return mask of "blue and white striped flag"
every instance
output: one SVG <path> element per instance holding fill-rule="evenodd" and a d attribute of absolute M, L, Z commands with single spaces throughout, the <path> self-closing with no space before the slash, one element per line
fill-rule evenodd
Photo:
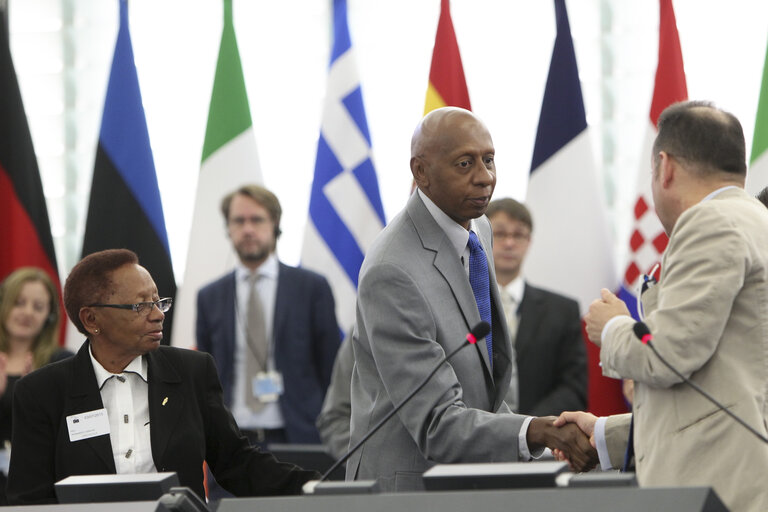
<path fill-rule="evenodd" d="M 358 275 L 365 253 L 385 223 L 384 213 L 371 151 L 371 141 L 364 109 L 361 88 L 348 29 L 346 0 L 334 0 L 334 42 L 331 56 L 326 97 L 324 106 L 309 208 L 309 219 L 304 238 L 301 259 L 302 267 L 321 273 L 327 278 L 333 290 L 339 326 L 345 331 L 353 325 Z"/>

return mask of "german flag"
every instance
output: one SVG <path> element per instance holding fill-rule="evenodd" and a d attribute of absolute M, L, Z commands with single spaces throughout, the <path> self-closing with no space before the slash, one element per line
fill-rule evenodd
<path fill-rule="evenodd" d="M 45 270 L 59 289 L 59 298 L 62 298 L 57 265 L 47 209 L 37 162 L 10 51 L 6 10 L 0 8 L 0 159 L 0 248 L 0 281 L 19 267 L 34 266 Z M 67 323 L 62 322 L 62 336 Z M 66 318 L 62 307 L 61 317 Z"/>
<path fill-rule="evenodd" d="M 441 9 L 433 52 L 424 112 L 425 115 L 435 109 L 447 106 L 457 106 L 471 111 L 470 101 L 457 40 L 451 18 L 449 0 L 441 0 Z"/>

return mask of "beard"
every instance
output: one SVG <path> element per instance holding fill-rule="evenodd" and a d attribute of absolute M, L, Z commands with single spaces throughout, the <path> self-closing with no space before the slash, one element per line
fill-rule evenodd
<path fill-rule="evenodd" d="M 271 253 L 271 248 L 263 246 L 258 246 L 254 248 L 247 249 L 241 246 L 235 248 L 241 261 L 249 263 L 259 263 L 265 261 Z"/>

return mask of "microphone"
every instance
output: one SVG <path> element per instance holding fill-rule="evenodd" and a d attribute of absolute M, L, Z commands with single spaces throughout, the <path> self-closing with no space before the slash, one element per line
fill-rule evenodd
<path fill-rule="evenodd" d="M 396 413 L 422 389 L 442 365 L 449 360 L 462 349 L 468 346 L 473 345 L 479 340 L 487 336 L 491 329 L 490 323 L 481 321 L 470 330 L 465 339 L 469 343 L 462 343 L 441 360 L 418 386 L 404 398 L 402 402 L 390 411 L 350 449 L 327 470 L 316 483 L 324 482 L 340 465 L 344 463 L 375 433 Z"/>
<path fill-rule="evenodd" d="M 639 338 L 641 342 L 649 347 L 661 362 L 671 370 L 674 374 L 721 410 L 727 414 L 763 442 L 768 444 L 768 439 L 740 418 L 710 395 L 699 386 L 683 375 L 659 354 L 652 342 L 653 337 L 647 325 L 642 322 L 636 322 L 633 326 L 633 332 Z"/>
<path fill-rule="evenodd" d="M 641 322 L 636 322 L 633 327 L 633 331 L 636 336 L 642 343 L 646 345 L 650 343 L 652 339 L 652 335 L 649 329 L 645 323 Z M 655 353 L 655 349 L 651 342 L 651 347 Z M 661 356 L 656 355 L 661 358 Z"/>

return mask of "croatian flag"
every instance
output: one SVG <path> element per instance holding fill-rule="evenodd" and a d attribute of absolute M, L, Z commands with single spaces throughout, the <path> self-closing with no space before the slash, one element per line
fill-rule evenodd
<path fill-rule="evenodd" d="M 629 242 L 629 256 L 618 297 L 624 300 L 633 316 L 638 320 L 637 307 L 637 298 L 643 275 L 653 273 L 657 279 L 660 272 L 658 265 L 668 242 L 668 238 L 655 212 L 651 192 L 651 157 L 653 142 L 657 133 L 656 126 L 660 114 L 669 105 L 687 99 L 687 89 L 680 44 L 673 7 L 672 0 L 660 0 L 659 50 L 654 92 L 650 112 L 649 123 L 646 129 L 637 180 L 637 197 L 633 205 L 633 225 Z"/>
<path fill-rule="evenodd" d="M 334 0 L 334 38 L 317 152 L 314 178 L 310 196 L 309 217 L 302 247 L 301 266 L 325 275 L 335 296 L 338 325 L 346 332 L 354 323 L 355 305 L 359 271 L 366 251 L 385 224 L 385 218 L 372 156 L 371 141 L 364 109 L 362 93 L 348 29 L 346 0 Z"/>
<path fill-rule="evenodd" d="M 531 282 L 575 298 L 583 315 L 592 301 L 599 296 L 601 288 L 616 289 L 612 247 L 591 144 L 573 44 L 564 0 L 555 0 L 557 31 L 534 148 L 527 199 L 536 226 L 530 251 L 525 264 L 525 275 Z M 625 409 L 621 401 L 620 382 L 603 377 L 598 365 L 599 355 L 592 343 L 587 343 L 589 378 L 588 408 L 596 414 L 606 414 Z"/>

